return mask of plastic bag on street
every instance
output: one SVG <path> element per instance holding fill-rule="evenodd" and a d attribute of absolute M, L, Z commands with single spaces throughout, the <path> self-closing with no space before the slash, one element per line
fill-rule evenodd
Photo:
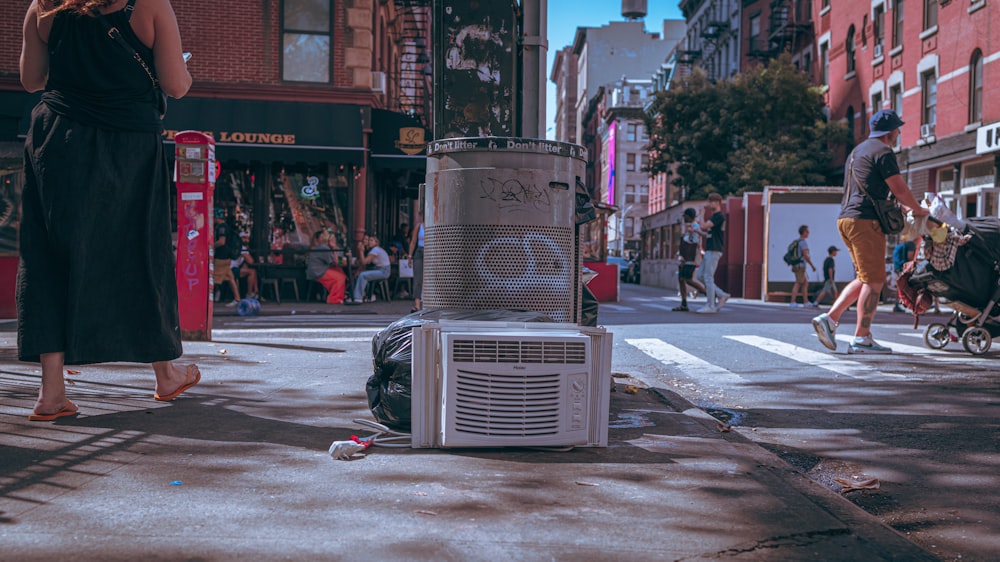
<path fill-rule="evenodd" d="M 419 311 L 403 317 L 380 331 L 373 337 L 372 346 L 374 372 L 367 381 L 366 392 L 371 412 L 379 422 L 396 430 L 406 431 L 410 429 L 411 416 L 412 360 L 412 328 L 430 322 L 441 320 L 464 320 L 518 322 L 554 322 L 551 318 L 539 312 L 520 310 L 484 310 L 440 309 Z"/>

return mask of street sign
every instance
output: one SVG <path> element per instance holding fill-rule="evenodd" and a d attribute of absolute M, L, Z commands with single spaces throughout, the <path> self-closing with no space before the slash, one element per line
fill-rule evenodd
<path fill-rule="evenodd" d="M 976 154 L 983 154 L 1000 151 L 1000 122 L 997 122 L 977 128 L 977 135 Z"/>

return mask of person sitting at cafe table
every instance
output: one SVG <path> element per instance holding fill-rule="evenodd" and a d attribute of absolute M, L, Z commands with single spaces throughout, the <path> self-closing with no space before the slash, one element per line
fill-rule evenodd
<path fill-rule="evenodd" d="M 391 270 L 391 262 L 386 251 L 379 246 L 379 239 L 375 236 L 365 236 L 364 245 L 368 254 L 359 259 L 359 269 L 372 265 L 372 269 L 360 271 L 355 282 L 353 295 L 355 303 L 363 300 L 368 283 L 389 279 Z"/>
<path fill-rule="evenodd" d="M 240 256 L 231 260 L 231 266 L 234 276 L 237 281 L 245 277 L 247 280 L 247 298 L 251 298 L 255 299 L 259 298 L 258 278 L 256 269 L 252 266 L 257 262 L 248 249 L 249 241 L 249 232 L 240 232 L 241 245 Z"/>
<path fill-rule="evenodd" d="M 232 291 L 234 299 L 225 306 L 233 307 L 237 305 L 241 299 L 238 284 L 231 268 L 231 261 L 238 256 L 233 255 L 232 247 L 229 243 L 236 235 L 233 228 L 226 222 L 226 210 L 222 208 L 214 208 L 214 215 L 215 224 L 214 231 L 214 247 L 213 280 L 215 285 L 228 284 Z"/>
<path fill-rule="evenodd" d="M 326 304 L 342 304 L 345 296 L 346 280 L 346 274 L 337 265 L 337 257 L 329 244 L 329 233 L 324 229 L 320 229 L 313 234 L 310 248 L 306 260 L 306 279 L 320 283 L 328 291 Z"/>
<path fill-rule="evenodd" d="M 393 238 L 387 249 L 393 258 L 406 257 L 409 244 L 410 232 L 411 231 L 410 226 L 406 223 L 401 223 L 399 230 Z"/>

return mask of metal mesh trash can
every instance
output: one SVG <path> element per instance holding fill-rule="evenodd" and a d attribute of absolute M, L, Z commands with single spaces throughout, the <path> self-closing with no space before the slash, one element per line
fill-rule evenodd
<path fill-rule="evenodd" d="M 486 137 L 449 139 L 432 142 L 429 146 L 425 187 L 425 227 L 423 305 L 429 308 L 497 309 L 524 309 L 545 313 L 558 322 L 579 322 L 581 291 L 580 275 L 581 263 L 576 240 L 575 207 L 576 184 L 585 176 L 586 148 L 572 144 L 536 139 Z"/>

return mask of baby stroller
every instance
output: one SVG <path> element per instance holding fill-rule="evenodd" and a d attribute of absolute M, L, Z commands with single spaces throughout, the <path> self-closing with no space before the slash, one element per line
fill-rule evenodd
<path fill-rule="evenodd" d="M 989 351 L 993 338 L 1000 336 L 1000 262 L 995 249 L 1000 247 L 1000 217 L 970 218 L 963 232 L 950 228 L 945 240 L 935 243 L 930 236 L 925 236 L 924 241 L 929 244 L 929 260 L 917 266 L 907 282 L 911 291 L 927 293 L 943 300 L 955 311 L 947 323 L 932 323 L 925 329 L 924 342 L 931 349 L 942 349 L 950 342 L 961 341 L 964 348 L 973 355 L 983 355 Z"/>

